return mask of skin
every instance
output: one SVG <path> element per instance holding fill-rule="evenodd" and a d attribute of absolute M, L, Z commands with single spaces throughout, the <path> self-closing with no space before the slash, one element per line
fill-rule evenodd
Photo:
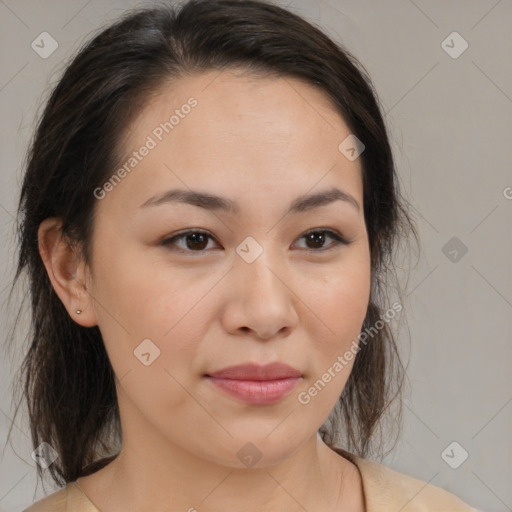
<path fill-rule="evenodd" d="M 97 203 L 90 265 L 86 265 L 59 234 L 59 219 L 47 219 L 39 229 L 40 252 L 54 287 L 72 318 L 84 327 L 98 325 L 115 373 L 124 444 L 116 460 L 95 474 L 77 479 L 80 486 L 101 511 L 201 510 L 288 511 L 364 510 L 362 485 L 357 467 L 324 444 L 317 433 L 337 401 L 352 370 L 353 359 L 306 405 L 299 403 L 298 394 L 312 386 L 360 334 L 370 295 L 370 256 L 364 213 L 361 160 L 349 161 L 337 147 L 352 132 L 322 91 L 292 78 L 253 77 L 234 70 L 192 75 L 166 86 L 143 110 L 127 131 L 123 146 L 127 154 L 141 147 L 154 129 L 192 96 L 199 104 L 110 192 Z M 203 375 L 239 363 L 282 361 L 302 371 L 302 378 L 292 393 L 272 405 L 251 405 L 225 394 Z M 147 199 L 173 188 L 192 189 L 223 196 L 238 202 L 241 210 L 237 215 L 179 203 L 139 208 Z M 303 213 L 284 215 L 290 203 L 300 195 L 328 190 L 335 186 L 354 197 L 360 208 L 339 200 Z M 309 242 L 303 234 L 314 228 L 330 228 L 352 241 L 349 245 L 337 244 L 327 234 L 324 242 Z M 199 251 L 189 237 L 167 245 L 161 242 L 190 227 L 209 232 Z M 151 339 L 161 354 L 147 367 L 133 353 L 143 339 Z M 235 252 L 248 235 L 254 238 L 264 251 L 250 264 Z M 262 456 L 254 467 L 246 467 L 236 453 L 250 441 Z"/>

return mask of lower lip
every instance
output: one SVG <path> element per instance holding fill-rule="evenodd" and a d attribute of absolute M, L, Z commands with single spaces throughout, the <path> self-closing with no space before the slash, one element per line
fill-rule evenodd
<path fill-rule="evenodd" d="M 229 394 L 244 401 L 244 402 L 256 405 L 262 405 L 274 403 L 280 400 L 290 393 L 295 386 L 299 382 L 300 378 L 290 378 L 262 381 L 248 381 L 214 377 L 208 376 L 208 379 L 217 386 Z"/>

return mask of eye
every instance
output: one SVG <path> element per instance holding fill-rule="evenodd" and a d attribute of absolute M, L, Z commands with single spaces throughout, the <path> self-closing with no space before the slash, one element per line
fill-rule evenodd
<path fill-rule="evenodd" d="M 181 252 L 203 252 L 207 245 L 209 239 L 214 240 L 212 236 L 207 233 L 207 232 L 199 230 L 188 230 L 163 241 L 162 244 L 167 246 L 168 245 L 177 245 L 176 242 L 184 240 L 185 244 L 185 248 L 181 247 L 181 249 L 185 249 Z"/>
<path fill-rule="evenodd" d="M 201 230 L 187 230 L 163 241 L 161 245 L 170 246 L 175 245 L 183 252 L 205 252 L 210 240 L 216 240 L 208 233 Z M 305 249 L 314 252 L 321 252 L 333 249 L 342 244 L 347 246 L 352 242 L 346 239 L 337 232 L 329 229 L 315 229 L 304 234 L 299 239 L 305 239 L 307 244 L 313 244 Z M 333 240 L 330 247 L 325 248 L 323 247 L 327 239 Z M 184 246 L 179 247 L 178 242 L 184 242 Z"/>
<path fill-rule="evenodd" d="M 306 233 L 299 238 L 301 239 L 305 239 L 307 243 L 311 243 L 314 247 L 306 247 L 306 250 L 310 250 L 314 252 L 321 252 L 336 248 L 338 246 L 341 244 L 345 245 L 349 245 L 351 242 L 340 235 L 338 232 L 326 229 L 316 229 Z M 334 240 L 334 243 L 331 244 L 331 247 L 323 248 L 322 247 L 328 237 Z"/>

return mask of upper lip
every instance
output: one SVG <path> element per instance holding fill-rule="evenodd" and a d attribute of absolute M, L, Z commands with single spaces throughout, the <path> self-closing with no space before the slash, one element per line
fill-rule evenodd
<path fill-rule="evenodd" d="M 254 363 L 249 363 L 228 367 L 212 373 L 208 373 L 206 376 L 239 380 L 246 380 L 261 381 L 300 377 L 302 376 L 300 371 L 286 364 L 278 362 L 274 362 L 266 365 L 261 365 Z"/>

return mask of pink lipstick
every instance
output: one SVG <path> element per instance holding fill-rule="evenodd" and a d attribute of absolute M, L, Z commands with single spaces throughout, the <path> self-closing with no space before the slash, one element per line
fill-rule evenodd
<path fill-rule="evenodd" d="M 228 394 L 253 405 L 263 405 L 275 403 L 288 395 L 302 378 L 302 373 L 291 366 L 277 362 L 264 365 L 251 363 L 234 366 L 210 373 L 206 375 L 211 382 Z"/>

